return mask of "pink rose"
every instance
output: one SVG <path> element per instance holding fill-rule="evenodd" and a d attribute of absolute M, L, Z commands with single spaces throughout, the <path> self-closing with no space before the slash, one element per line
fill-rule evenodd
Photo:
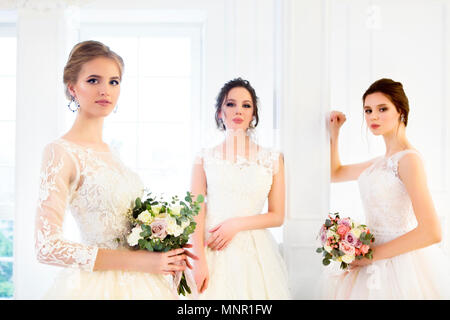
<path fill-rule="evenodd" d="M 344 237 L 347 232 L 350 231 L 350 227 L 349 227 L 345 225 L 341 224 L 342 225 L 339 225 L 337 229 L 337 233 L 342 237 L 340 238 Z"/>
<path fill-rule="evenodd" d="M 359 240 L 351 231 L 345 234 L 344 240 L 348 243 L 353 246 L 357 246 L 356 245 Z"/>
<path fill-rule="evenodd" d="M 339 244 L 339 249 L 347 255 L 351 255 L 351 256 L 355 255 L 355 248 L 351 245 L 344 241 Z"/>
<path fill-rule="evenodd" d="M 161 219 L 155 219 L 150 225 L 152 233 L 152 238 L 158 238 L 162 240 L 167 236 L 167 224 L 165 220 Z"/>
<path fill-rule="evenodd" d="M 369 250 L 369 246 L 367 245 L 362 245 L 360 249 L 360 250 L 363 255 L 367 254 Z"/>
<path fill-rule="evenodd" d="M 355 245 L 356 248 L 360 248 L 362 245 L 362 243 L 358 238 Z"/>
<path fill-rule="evenodd" d="M 338 224 L 340 225 L 344 225 L 349 227 L 350 229 L 351 227 L 351 220 L 348 218 L 343 218 L 339 220 Z"/>

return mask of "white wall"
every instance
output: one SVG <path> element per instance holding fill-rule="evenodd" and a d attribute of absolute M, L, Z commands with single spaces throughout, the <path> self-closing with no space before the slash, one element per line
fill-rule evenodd
<path fill-rule="evenodd" d="M 321 273 L 321 258 L 315 251 L 317 247 L 316 235 L 328 211 L 329 200 L 329 171 L 328 167 L 329 155 L 328 137 L 326 130 L 326 112 L 329 104 L 328 69 L 328 18 L 329 2 L 313 0 L 308 1 L 284 0 L 277 7 L 277 23 L 280 42 L 277 46 L 277 79 L 279 99 L 277 101 L 280 114 L 280 142 L 285 155 L 287 196 L 287 216 L 284 235 L 284 251 L 287 264 L 291 292 L 294 299 L 313 299 L 317 280 Z"/>

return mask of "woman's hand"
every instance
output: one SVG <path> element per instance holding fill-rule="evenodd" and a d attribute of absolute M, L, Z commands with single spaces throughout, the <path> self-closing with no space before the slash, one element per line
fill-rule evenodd
<path fill-rule="evenodd" d="M 345 114 L 339 111 L 331 111 L 329 121 L 330 135 L 332 139 L 337 138 L 340 129 L 346 120 L 346 118 Z"/>
<path fill-rule="evenodd" d="M 373 254 L 372 255 L 372 259 L 364 258 L 357 260 L 356 259 L 351 263 L 349 265 L 350 270 L 360 267 L 368 266 L 368 265 L 372 264 L 375 260 L 374 261 L 375 251 L 375 247 L 372 247 Z"/>
<path fill-rule="evenodd" d="M 165 252 L 150 252 L 145 250 L 141 250 L 135 251 L 138 256 L 140 262 L 141 268 L 140 268 L 143 272 L 159 274 L 169 274 L 174 275 L 178 271 L 184 271 L 187 267 L 191 269 L 193 268 L 188 259 L 188 257 L 198 261 L 198 257 L 183 248 L 179 248 L 181 249 L 176 249 Z M 186 245 L 187 248 L 191 247 L 191 245 Z M 186 265 L 182 263 L 184 261 Z"/>
<path fill-rule="evenodd" d="M 356 260 L 355 260 L 351 263 L 349 265 L 350 270 L 352 270 L 359 267 L 363 267 L 369 265 L 373 263 L 373 261 L 372 259 L 362 258 L 364 259 Z"/>
<path fill-rule="evenodd" d="M 202 293 L 207 289 L 209 282 L 209 272 L 207 262 L 205 257 L 204 256 L 193 263 L 195 266 L 193 270 L 194 278 L 197 288 L 198 293 Z"/>
<path fill-rule="evenodd" d="M 206 243 L 207 246 L 212 250 L 222 250 L 226 248 L 229 244 L 233 238 L 240 230 L 239 225 L 237 220 L 233 218 L 226 220 L 215 227 L 209 230 L 211 234 Z"/>

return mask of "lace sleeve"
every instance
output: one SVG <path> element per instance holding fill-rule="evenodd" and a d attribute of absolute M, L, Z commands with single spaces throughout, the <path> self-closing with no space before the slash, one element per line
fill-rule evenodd
<path fill-rule="evenodd" d="M 260 153 L 261 155 L 258 160 L 260 164 L 267 168 L 272 175 L 276 175 L 278 172 L 280 168 L 280 162 L 283 158 L 283 154 L 281 152 L 271 149 L 267 149 Z"/>
<path fill-rule="evenodd" d="M 55 143 L 47 145 L 44 149 L 40 177 L 40 183 L 39 196 L 35 224 L 35 248 L 38 261 L 42 263 L 91 271 L 93 270 L 98 248 L 68 241 L 64 239 L 62 229 L 66 207 L 71 192 L 71 188 L 75 188 L 76 184 L 71 181 L 78 173 L 73 158 L 65 151 L 63 147 Z"/>

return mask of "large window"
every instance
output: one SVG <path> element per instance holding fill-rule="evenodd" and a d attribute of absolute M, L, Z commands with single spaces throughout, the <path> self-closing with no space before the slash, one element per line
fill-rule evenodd
<path fill-rule="evenodd" d="M 97 40 L 103 42 L 124 59 L 125 69 L 117 111 L 106 119 L 104 129 L 104 140 L 118 150 L 123 161 L 138 173 L 144 181 L 145 186 L 153 192 L 171 194 L 175 193 L 182 194 L 189 189 L 191 169 L 194 154 L 199 148 L 200 102 L 201 52 L 200 48 L 201 30 L 200 26 L 194 24 L 172 25 L 144 25 L 132 26 L 93 25 L 89 24 L 81 27 L 81 40 Z M 74 115 L 67 111 L 67 128 L 73 123 Z"/>
<path fill-rule="evenodd" d="M 0 24 L 0 86 L 2 94 L 0 108 L 0 213 L 0 299 L 8 299 L 13 298 L 14 294 L 13 277 L 13 240 L 14 218 L 14 192 L 15 148 L 15 132 L 16 76 L 16 39 L 14 27 Z"/>

